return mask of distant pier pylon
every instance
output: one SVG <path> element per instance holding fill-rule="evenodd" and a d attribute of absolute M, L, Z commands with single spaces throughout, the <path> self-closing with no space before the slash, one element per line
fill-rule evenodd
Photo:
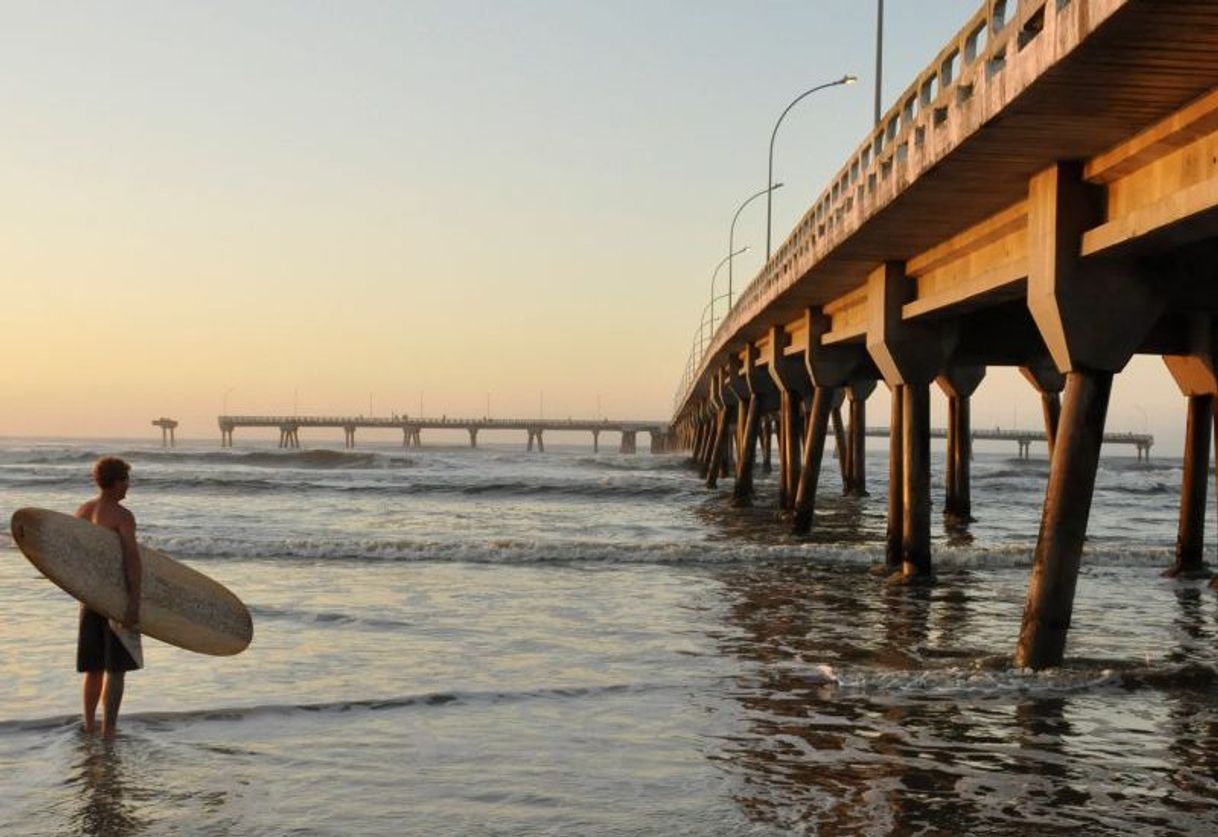
<path fill-rule="evenodd" d="M 151 422 L 153 426 L 161 427 L 162 433 L 162 447 L 176 447 L 175 431 L 179 424 L 178 421 L 170 418 L 162 417 Z"/>

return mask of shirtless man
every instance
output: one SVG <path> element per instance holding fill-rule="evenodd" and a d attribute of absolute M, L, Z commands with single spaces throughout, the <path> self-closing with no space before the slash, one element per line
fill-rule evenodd
<path fill-rule="evenodd" d="M 84 675 L 83 690 L 84 730 L 89 733 L 94 732 L 96 709 L 104 694 L 103 736 L 114 737 L 123 692 L 125 673 L 140 667 L 111 629 L 107 618 L 81 605 L 76 669 Z M 120 459 L 105 456 L 94 464 L 92 476 L 99 489 L 98 496 L 82 505 L 75 515 L 119 534 L 128 601 L 122 625 L 135 630 L 139 624 L 142 567 L 135 534 L 136 524 L 134 515 L 120 504 L 128 490 L 129 465 Z"/>

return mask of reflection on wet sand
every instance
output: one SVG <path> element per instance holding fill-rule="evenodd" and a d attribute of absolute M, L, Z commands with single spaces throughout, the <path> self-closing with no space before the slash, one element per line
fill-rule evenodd
<path fill-rule="evenodd" d="M 71 833 L 93 837 L 125 837 L 142 833 L 147 825 L 135 814 L 134 794 L 123 769 L 125 741 L 121 738 L 111 741 L 82 733 L 77 750 L 77 757 L 67 784 L 77 788 L 76 807 L 71 819 Z"/>

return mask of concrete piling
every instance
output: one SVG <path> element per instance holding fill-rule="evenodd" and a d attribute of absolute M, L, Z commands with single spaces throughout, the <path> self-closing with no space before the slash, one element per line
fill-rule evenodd
<path fill-rule="evenodd" d="M 733 495 L 734 502 L 739 505 L 747 505 L 751 503 L 754 489 L 753 475 L 760 422 L 759 411 L 759 398 L 753 397 L 748 400 L 744 413 L 742 440 L 736 465 L 736 474 Z M 740 404 L 744 408 L 744 401 Z"/>
<path fill-rule="evenodd" d="M 1203 560 L 1204 526 L 1210 457 L 1210 439 L 1214 416 L 1215 397 L 1211 394 L 1189 396 L 1187 400 L 1187 418 L 1179 522 L 1174 565 L 1165 572 L 1166 576 L 1193 578 L 1210 576 Z"/>
<path fill-rule="evenodd" d="M 899 572 L 902 565 L 902 553 L 904 506 L 904 453 L 903 449 L 904 429 L 904 385 L 894 385 L 891 389 L 891 404 L 889 440 L 889 473 L 885 567 L 892 572 Z"/>
<path fill-rule="evenodd" d="M 795 534 L 805 534 L 810 530 L 813 517 L 816 491 L 826 438 L 832 401 L 836 394 L 831 388 L 815 387 L 811 411 L 808 417 L 803 461 L 795 501 L 792 529 Z"/>
<path fill-rule="evenodd" d="M 722 464 L 726 455 L 725 451 L 728 435 L 727 407 L 720 407 L 717 412 L 715 429 L 710 449 L 710 455 L 707 462 L 705 479 L 707 487 L 711 489 L 716 488 Z"/>
<path fill-rule="evenodd" d="M 831 414 L 835 445 L 836 457 L 838 461 L 844 493 L 849 493 L 849 483 L 851 466 L 850 459 L 850 450 L 841 411 L 841 403 L 833 406 Z M 843 390 L 837 389 L 837 399 L 845 398 Z"/>
<path fill-rule="evenodd" d="M 971 443 L 972 439 L 970 403 L 972 397 L 985 375 L 985 367 L 950 364 L 936 380 L 939 387 L 948 397 L 948 425 L 945 470 L 945 490 L 944 515 L 949 525 L 956 526 L 971 522 Z"/>
<path fill-rule="evenodd" d="M 929 384 L 906 383 L 903 388 L 903 402 L 902 547 L 902 575 L 907 578 L 927 577 L 931 572 L 930 523 L 930 429 Z"/>
<path fill-rule="evenodd" d="M 1016 666 L 1037 669 L 1058 666 L 1062 661 L 1070 623 L 1080 561 L 1090 509 L 1112 381 L 1112 372 L 1073 371 L 1067 375 L 1066 395 L 1061 422 L 1062 433 L 1054 452 L 1032 573 L 1015 660 Z"/>
<path fill-rule="evenodd" d="M 847 494 L 858 497 L 868 496 L 866 485 L 866 401 L 877 385 L 874 380 L 857 380 L 851 382 L 845 390 L 849 406 L 850 421 L 847 435 L 848 465 L 845 489 Z"/>

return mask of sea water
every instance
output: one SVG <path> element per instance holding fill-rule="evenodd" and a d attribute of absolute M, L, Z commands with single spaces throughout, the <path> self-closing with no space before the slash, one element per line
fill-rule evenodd
<path fill-rule="evenodd" d="M 759 474 L 752 508 L 732 507 L 729 480 L 708 492 L 680 455 L 624 455 L 573 444 L 528 454 L 520 444 L 461 447 L 277 450 L 264 442 L 186 444 L 172 450 L 120 441 L 0 440 L 0 514 L 28 504 L 71 512 L 90 495 L 89 466 L 99 454 L 122 455 L 134 465 L 128 504 L 138 516 L 140 537 L 227 584 L 252 607 L 256 637 L 247 652 L 232 658 L 204 657 L 148 640 L 145 670 L 130 674 L 118 740 L 108 743 L 81 733 L 74 659 L 76 604 L 42 577 L 0 535 L 0 835 L 369 835 L 1186 834 L 1218 832 L 1218 594 L 1199 583 L 1161 579 L 1172 558 L 1181 468 L 1172 458 L 1102 460 L 1064 667 L 1037 674 L 1011 668 L 1048 469 L 1043 457 L 1022 461 L 998 448 L 979 452 L 973 464 L 974 524 L 964 533 L 940 525 L 942 460 L 935 458 L 934 585 L 890 586 L 869 571 L 882 560 L 886 454 L 873 448 L 868 461 L 871 498 L 843 498 L 835 460 L 826 456 L 813 535 L 793 538 L 776 512 L 775 475 Z"/>

